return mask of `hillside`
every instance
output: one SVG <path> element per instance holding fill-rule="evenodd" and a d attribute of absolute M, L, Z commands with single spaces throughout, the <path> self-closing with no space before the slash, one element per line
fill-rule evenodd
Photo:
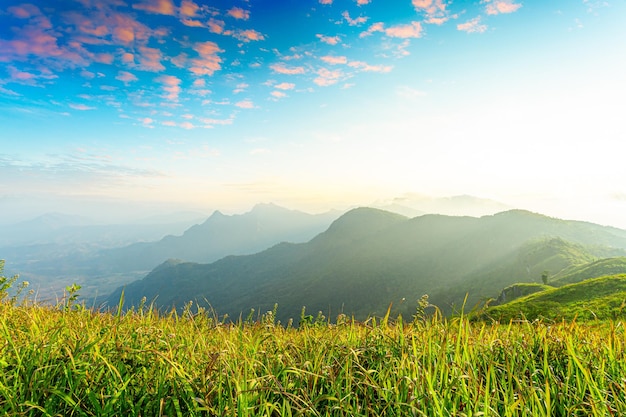
<path fill-rule="evenodd" d="M 626 257 L 616 257 L 614 258 L 608 258 L 597 260 L 572 268 L 562 271 L 554 276 L 550 281 L 551 285 L 558 286 L 579 282 L 592 278 L 609 275 L 620 274 L 626 273 Z"/>
<path fill-rule="evenodd" d="M 620 274 L 591 279 L 557 288 L 548 289 L 517 299 L 505 304 L 488 308 L 479 315 L 480 319 L 490 319 L 505 322 L 514 319 L 524 318 L 528 320 L 534 320 L 539 318 L 555 320 L 563 319 L 570 320 L 575 318 L 582 319 L 613 319 L 626 317 L 626 274 Z"/>
<path fill-rule="evenodd" d="M 100 252 L 98 262 L 110 266 L 112 272 L 150 269 L 170 258 L 177 258 L 193 262 L 212 262 L 228 255 L 252 254 L 284 241 L 291 242 L 304 242 L 326 229 L 339 215 L 336 211 L 315 215 L 288 209 L 272 204 L 258 204 L 249 212 L 238 215 L 225 215 L 218 211 L 214 212 L 206 221 L 187 230 L 180 236 L 167 236 L 157 242 L 138 243 L 125 247 Z"/>
<path fill-rule="evenodd" d="M 217 210 L 202 223 L 187 227 L 178 235 L 168 235 L 155 241 L 144 241 L 106 249 L 72 245 L 53 244 L 35 247 L 2 249 L 0 255 L 7 260 L 7 270 L 18 273 L 33 284 L 43 298 L 59 296 L 65 286 L 75 282 L 83 286 L 81 293 L 86 296 L 109 293 L 120 285 L 142 278 L 152 269 L 170 258 L 199 262 L 212 262 L 228 255 L 252 254 L 284 241 L 295 242 L 305 242 L 325 230 L 339 216 L 339 212 L 329 212 L 315 215 L 288 209 L 272 204 L 259 204 L 247 213 L 236 215 L 225 215 Z M 106 226 L 100 226 L 101 233 L 106 235 Z M 151 225 L 140 225 L 150 229 Z"/>
<path fill-rule="evenodd" d="M 160 307 L 183 306 L 189 299 L 210 304 L 220 315 L 227 314 L 233 317 L 248 313 L 252 307 L 258 312 L 270 311 L 275 303 L 279 304 L 278 314 L 281 319 L 298 318 L 304 305 L 311 314 L 321 311 L 331 318 L 342 312 L 362 319 L 372 314 L 383 315 L 390 303 L 394 304 L 393 313 L 412 314 L 417 298 L 428 293 L 431 301 L 447 312 L 458 310 L 468 292 L 468 308 L 488 297 L 495 297 L 505 287 L 519 281 L 541 281 L 541 272 L 548 265 L 558 265 L 562 268 L 584 263 L 593 256 L 592 249 L 587 252 L 579 245 L 610 246 L 624 251 L 626 247 L 626 231 L 582 222 L 560 220 L 524 211 L 516 210 L 479 218 L 426 215 L 410 219 L 378 209 L 360 208 L 350 211 L 338 219 L 325 231 L 307 243 L 299 244 L 282 243 L 262 252 L 247 256 L 229 256 L 211 264 L 173 263 L 160 266 L 144 278 L 125 286 L 126 306 L 137 305 L 144 296 Z M 118 305 L 122 287 L 107 298 L 108 305 Z M 551 236 L 557 236 L 572 243 L 546 244 Z"/>

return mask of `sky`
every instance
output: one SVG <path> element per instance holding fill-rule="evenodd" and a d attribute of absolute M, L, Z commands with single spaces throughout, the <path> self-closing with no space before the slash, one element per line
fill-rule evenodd
<path fill-rule="evenodd" d="M 626 228 L 626 166 L 624 162 L 626 131 L 626 1 L 598 0 L 283 0 L 202 1 L 196 0 L 2 0 L 0 10 L 0 223 L 20 220 L 47 212 L 66 212 L 100 218 L 171 211 L 242 212 L 262 201 L 311 212 L 361 205 L 405 195 L 449 196 L 467 194 L 562 218 L 586 220 Z"/>

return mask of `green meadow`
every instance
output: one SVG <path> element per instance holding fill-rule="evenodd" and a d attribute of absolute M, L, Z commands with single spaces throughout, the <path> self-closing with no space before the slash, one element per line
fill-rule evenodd
<path fill-rule="evenodd" d="M 54 307 L 8 297 L 5 289 L 0 307 L 0 414 L 12 416 L 450 416 L 617 416 L 626 414 L 626 338 L 622 321 L 511 321 L 504 323 L 471 320 L 463 315 L 444 319 L 421 298 L 413 318 L 385 317 L 358 322 L 342 315 L 334 319 L 304 317 L 299 328 L 275 321 L 275 311 L 231 323 L 219 322 L 211 312 L 188 305 L 183 311 L 161 314 L 148 306 L 110 313 L 98 312 L 75 303 L 75 287 Z"/>

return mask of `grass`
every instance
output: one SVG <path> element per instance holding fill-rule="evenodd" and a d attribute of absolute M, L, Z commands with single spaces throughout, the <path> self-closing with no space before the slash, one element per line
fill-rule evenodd
<path fill-rule="evenodd" d="M 428 299 L 420 299 L 412 322 L 386 317 L 360 323 L 341 315 L 331 325 L 323 316 L 307 318 L 299 328 L 276 323 L 276 311 L 228 324 L 217 320 L 213 314 L 188 304 L 182 313 L 162 314 L 146 305 L 130 311 L 111 313 L 98 312 L 76 304 L 78 287 L 68 287 L 69 294 L 55 307 L 9 297 L 7 291 L 16 279 L 0 277 L 0 416 L 434 416 L 626 416 L 626 335 L 622 321 L 602 321 L 545 323 L 540 321 L 476 322 L 463 315 L 448 319 L 424 314 Z"/>
<path fill-rule="evenodd" d="M 358 323 L 341 316 L 336 323 L 316 322 L 296 328 L 275 324 L 273 312 L 254 320 L 230 325 L 218 322 L 203 310 L 161 315 L 149 308 L 116 314 L 101 313 L 66 304 L 62 309 L 33 304 L 18 304 L 6 301 L 0 304 L 0 414 L 16 416 L 251 416 L 263 415 L 342 416 L 481 416 L 605 416 L 626 414 L 626 339 L 622 322 L 557 323 L 525 322 L 502 324 L 470 322 L 466 317 L 422 319 L 409 323 L 386 319 Z"/>
<path fill-rule="evenodd" d="M 502 322 L 522 318 L 530 320 L 540 319 L 545 320 L 587 320 L 592 319 L 611 320 L 626 319 L 626 273 L 595 278 L 555 288 L 550 288 L 519 298 L 507 303 L 487 308 L 478 315 L 482 318 L 492 318 Z"/>

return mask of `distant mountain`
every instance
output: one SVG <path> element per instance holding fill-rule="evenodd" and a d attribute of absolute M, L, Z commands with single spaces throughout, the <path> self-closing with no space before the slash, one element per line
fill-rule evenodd
<path fill-rule="evenodd" d="M 167 236 L 157 242 L 138 243 L 125 247 L 102 251 L 97 258 L 101 265 L 107 265 L 112 272 L 130 271 L 151 269 L 169 258 L 176 258 L 196 262 L 212 262 L 228 255 L 238 255 L 255 253 L 281 242 L 285 241 L 294 243 L 307 241 L 327 228 L 331 222 L 339 216 L 339 212 L 331 212 L 315 215 L 287 209 L 271 203 L 257 205 L 247 213 L 229 216 L 216 211 L 203 223 L 189 228 L 180 236 Z"/>
<path fill-rule="evenodd" d="M 251 308 L 263 312 L 279 303 L 278 314 L 282 320 L 299 317 L 302 306 L 314 314 L 318 311 L 335 316 L 341 312 L 360 318 L 373 314 L 384 314 L 390 303 L 394 303 L 393 313 L 413 314 L 416 299 L 427 292 L 431 301 L 448 312 L 460 307 L 468 291 L 468 308 L 477 303 L 484 297 L 495 297 L 502 288 L 522 280 L 541 282 L 541 271 L 549 266 L 554 271 L 587 261 L 592 256 L 611 247 L 626 254 L 626 231 L 582 222 L 560 220 L 521 210 L 514 210 L 479 218 L 436 215 L 425 215 L 409 219 L 400 215 L 372 208 L 353 209 L 339 218 L 326 231 L 304 244 L 282 243 L 257 254 L 246 256 L 230 256 L 210 264 L 177 262 L 162 264 L 143 279 L 127 285 L 124 290 L 126 306 L 135 305 L 144 297 L 165 308 L 184 305 L 189 300 L 209 303 L 219 314 L 228 314 L 232 317 L 247 313 Z M 123 288 L 119 288 L 107 298 L 108 305 L 117 305 Z M 553 242 L 552 236 L 562 239 Z"/>
<path fill-rule="evenodd" d="M 125 224 L 100 224 L 96 221 L 82 216 L 77 216 L 58 213 L 49 213 L 30 220 L 8 225 L 2 226 L 3 232 L 0 236 L 0 248 L 14 248 L 27 246 L 58 245 L 64 246 L 83 245 L 100 248 L 119 246 L 143 240 L 157 240 L 167 234 L 176 233 L 181 233 L 192 225 L 201 220 L 198 213 L 175 214 L 170 218 L 165 216 L 158 218 L 144 219 L 141 223 Z"/>
<path fill-rule="evenodd" d="M 202 223 L 186 228 L 179 236 L 161 235 L 151 242 L 138 242 L 114 248 L 103 248 L 74 244 L 47 244 L 25 247 L 12 247 L 0 249 L 0 259 L 7 259 L 7 271 L 14 271 L 35 286 L 41 286 L 43 294 L 52 290 L 61 291 L 67 285 L 75 282 L 83 286 L 81 293 L 86 296 L 109 293 L 122 283 L 134 281 L 169 258 L 179 258 L 187 261 L 210 262 L 231 254 L 249 254 L 258 252 L 283 241 L 304 242 L 326 229 L 341 213 L 331 212 L 315 215 L 288 209 L 272 204 L 259 204 L 247 213 L 229 216 L 217 211 Z M 125 226 L 127 230 L 155 227 L 144 223 L 143 225 Z M 108 226 L 111 233 L 117 232 L 116 228 Z M 67 234 L 71 230 L 64 229 Z"/>
<path fill-rule="evenodd" d="M 59 213 L 49 213 L 37 217 L 33 219 L 9 225 L 3 225 L 3 234 L 0 234 L 0 247 L 12 245 L 13 246 L 17 245 L 41 243 L 47 243 L 55 233 L 64 228 L 84 226 L 92 223 L 90 219 L 80 216 L 76 216 Z"/>

